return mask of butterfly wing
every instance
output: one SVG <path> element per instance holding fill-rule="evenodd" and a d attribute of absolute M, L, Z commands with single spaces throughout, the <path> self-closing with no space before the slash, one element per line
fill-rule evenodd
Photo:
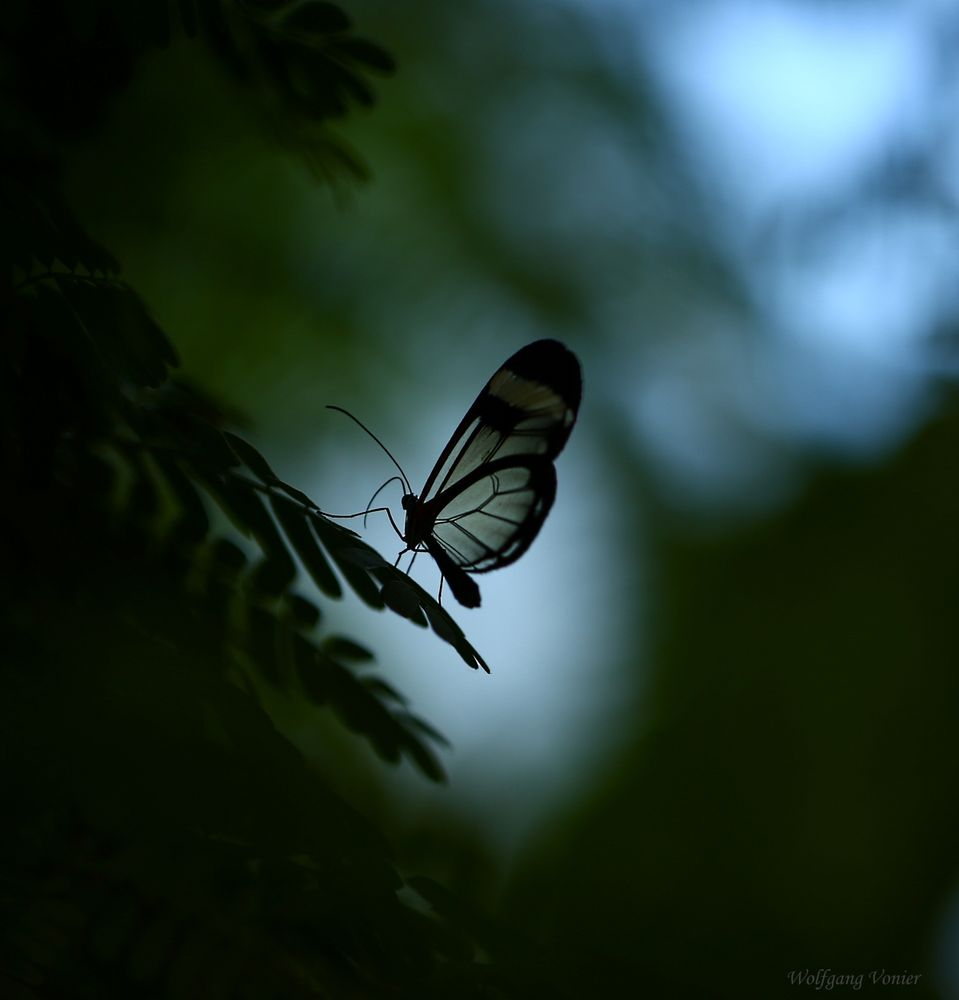
<path fill-rule="evenodd" d="M 519 350 L 496 372 L 472 404 L 435 465 L 419 498 L 408 511 L 406 538 L 410 546 L 426 545 L 459 601 L 469 607 L 479 605 L 479 589 L 465 574 L 485 572 L 507 565 L 520 557 L 534 540 L 554 500 L 557 487 L 553 461 L 564 446 L 575 421 L 581 396 L 581 373 L 577 357 L 556 340 L 540 340 Z"/>
<path fill-rule="evenodd" d="M 498 457 L 542 455 L 553 461 L 563 448 L 575 421 L 582 393 L 581 370 L 576 356 L 557 340 L 545 339 L 531 343 L 514 354 L 497 370 L 477 397 L 454 432 L 427 480 L 419 498 L 425 503 L 486 462 Z"/>
<path fill-rule="evenodd" d="M 486 572 L 512 563 L 526 551 L 541 527 L 552 505 L 556 490 L 556 474 L 551 461 L 543 456 L 505 456 L 483 464 L 436 496 L 426 508 L 433 517 L 432 538 L 440 544 L 455 564 L 472 572 Z"/>

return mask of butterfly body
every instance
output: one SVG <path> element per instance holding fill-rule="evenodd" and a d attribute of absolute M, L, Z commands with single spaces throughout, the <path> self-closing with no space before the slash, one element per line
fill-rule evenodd
<path fill-rule="evenodd" d="M 495 372 L 460 422 L 433 468 L 420 494 L 406 493 L 401 502 L 407 516 L 402 537 L 409 551 L 429 551 L 457 600 L 466 607 L 480 606 L 479 586 L 468 574 L 486 572 L 512 563 L 530 547 L 551 507 L 556 494 L 555 458 L 563 448 L 576 419 L 582 391 L 580 366 L 574 354 L 556 340 L 539 340 L 519 350 Z"/>

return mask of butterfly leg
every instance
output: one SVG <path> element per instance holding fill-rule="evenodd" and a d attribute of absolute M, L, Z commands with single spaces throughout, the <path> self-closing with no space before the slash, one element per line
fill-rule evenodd
<path fill-rule="evenodd" d="M 346 515 L 334 514 L 323 511 L 319 511 L 322 515 L 328 518 L 341 519 L 349 519 L 357 517 L 364 517 L 364 522 L 369 513 L 386 512 L 394 531 L 401 540 L 405 540 L 404 536 L 398 527 L 394 519 L 390 508 L 386 507 L 380 507 L 376 508 L 370 508 L 364 511 Z"/>
<path fill-rule="evenodd" d="M 439 587 L 437 600 L 438 604 L 442 607 L 442 598 L 443 586 L 445 581 L 445 577 L 440 573 L 440 583 Z"/>

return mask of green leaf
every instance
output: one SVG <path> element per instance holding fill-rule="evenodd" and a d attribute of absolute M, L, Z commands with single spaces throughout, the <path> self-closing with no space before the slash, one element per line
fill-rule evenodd
<path fill-rule="evenodd" d="M 381 678 L 368 676 L 363 678 L 361 682 L 366 689 L 379 697 L 391 700 L 405 706 L 407 702 L 405 698 L 398 690 Z"/>
<path fill-rule="evenodd" d="M 163 436 L 179 451 L 183 451 L 194 463 L 196 473 L 206 480 L 213 473 L 225 473 L 241 464 L 239 458 L 227 443 L 222 431 L 206 420 L 178 406 L 171 406 L 155 411 L 157 423 L 163 430 Z"/>
<path fill-rule="evenodd" d="M 296 575 L 296 568 L 292 559 L 285 553 L 281 554 L 277 553 L 262 561 L 254 568 L 251 578 L 251 586 L 271 596 L 278 596 L 285 591 Z"/>
<path fill-rule="evenodd" d="M 421 604 L 429 620 L 431 628 L 441 639 L 455 646 L 463 638 L 463 634 L 460 628 L 444 609 L 437 602 L 427 603 L 421 599 Z"/>
<path fill-rule="evenodd" d="M 435 634 L 452 645 L 471 669 L 482 668 L 486 673 L 490 673 L 490 669 L 486 662 L 476 649 L 467 640 L 462 630 L 443 607 L 430 595 L 409 580 L 411 585 L 417 586 L 420 603 Z"/>
<path fill-rule="evenodd" d="M 445 736 L 424 720 L 419 717 L 404 713 L 398 716 L 401 721 L 405 722 L 407 726 L 417 729 L 434 741 L 446 747 L 452 746 Z"/>
<path fill-rule="evenodd" d="M 375 658 L 373 653 L 365 647 L 347 638 L 339 636 L 329 636 L 322 644 L 321 648 L 330 656 L 336 659 L 354 660 L 361 662 L 368 662 Z"/>
<path fill-rule="evenodd" d="M 118 375 L 105 360 L 74 310 L 64 297 L 49 284 L 41 283 L 36 286 L 32 295 L 23 297 L 28 302 L 32 330 L 37 334 L 37 344 L 47 344 L 53 357 L 58 360 L 67 358 L 77 370 L 77 379 L 82 376 L 86 390 L 103 405 L 114 405 L 121 389 Z"/>
<path fill-rule="evenodd" d="M 285 594 L 284 603 L 291 619 L 300 627 L 307 629 L 312 629 L 319 623 L 321 616 L 320 609 L 310 601 L 297 594 Z"/>
<path fill-rule="evenodd" d="M 384 593 L 387 587 L 391 585 L 391 597 L 401 590 L 406 590 L 408 594 L 397 597 L 402 607 L 413 598 L 425 614 L 434 633 L 454 647 L 464 661 L 472 668 L 482 668 L 485 672 L 490 673 L 488 665 L 479 653 L 468 641 L 460 628 L 446 611 L 441 607 L 437 601 L 410 578 L 392 566 L 385 566 L 375 570 L 376 577 L 384 584 Z M 403 614 L 397 607 L 393 609 Z"/>
<path fill-rule="evenodd" d="M 325 36 L 336 32 L 347 31 L 352 26 L 349 17 L 338 7 L 333 4 L 324 2 L 312 2 L 306 1 L 296 7 L 283 21 L 284 29 L 315 36 Z"/>
<path fill-rule="evenodd" d="M 386 605 L 396 613 L 422 627 L 426 627 L 427 620 L 422 611 L 415 591 L 404 582 L 399 580 L 391 580 L 382 587 L 382 597 Z"/>
<path fill-rule="evenodd" d="M 127 331 L 132 347 L 145 358 L 158 359 L 170 367 L 179 367 L 179 358 L 172 343 L 156 322 L 141 297 L 127 284 L 115 286 L 120 292 L 124 301 L 124 308 L 130 321 L 130 326 Z M 164 372 L 161 381 L 165 380 L 167 372 Z"/>
<path fill-rule="evenodd" d="M 408 733 L 402 745 L 403 751 L 427 778 L 439 784 L 447 783 L 447 775 L 437 756 L 423 743 Z"/>
<path fill-rule="evenodd" d="M 331 700 L 339 716 L 348 727 L 358 733 L 367 736 L 377 753 L 392 763 L 399 759 L 401 746 L 404 738 L 404 730 L 397 723 L 386 707 L 342 666 L 331 661 L 330 670 L 333 683 Z"/>
<path fill-rule="evenodd" d="M 209 519 L 205 506 L 196 486 L 183 472 L 176 460 L 163 452 L 155 451 L 152 456 L 166 482 L 179 508 L 180 513 L 175 522 L 177 534 L 186 541 L 195 543 L 201 540 L 207 535 L 210 525 Z"/>
<path fill-rule="evenodd" d="M 117 274 L 119 267 L 113 255 L 90 237 L 77 221 L 58 187 L 46 185 L 41 193 L 34 195 L 45 216 L 50 219 L 57 232 L 57 258 L 72 271 L 82 267 L 92 274 L 96 272 Z"/>
<path fill-rule="evenodd" d="M 360 104 L 365 107 L 372 107 L 375 103 L 375 96 L 373 91 L 362 78 L 355 73 L 332 62 L 327 62 L 324 73 L 317 73 L 315 81 L 317 86 L 334 87 L 339 91 L 347 91 Z"/>
<path fill-rule="evenodd" d="M 348 38 L 335 41 L 335 46 L 338 51 L 369 68 L 385 74 L 393 74 L 396 70 L 396 64 L 392 56 L 385 50 L 376 44 L 360 38 Z"/>
<path fill-rule="evenodd" d="M 223 438 L 242 462 L 264 483 L 269 485 L 277 481 L 277 477 L 267 462 L 255 448 L 238 436 L 228 431 L 222 431 Z"/>
<path fill-rule="evenodd" d="M 303 564 L 307 572 L 320 591 L 333 598 L 339 598 L 342 594 L 342 589 L 309 526 L 307 513 L 301 506 L 285 496 L 270 494 L 270 504 L 291 545 Z"/>
<path fill-rule="evenodd" d="M 59 235 L 49 219 L 48 213 L 42 210 L 33 192 L 5 172 L 0 179 L 0 220 L 2 227 L 4 248 L 10 255 L 9 262 L 28 272 L 34 258 L 48 268 L 52 266 L 60 242 Z"/>
<path fill-rule="evenodd" d="M 229 539 L 219 538 L 214 541 L 210 548 L 210 554 L 211 560 L 221 573 L 228 577 L 234 577 L 243 571 L 248 561 L 245 552 Z"/>
<path fill-rule="evenodd" d="M 278 529 L 265 505 L 254 488 L 242 480 L 227 476 L 223 477 L 204 475 L 203 482 L 220 507 L 238 529 L 245 535 L 254 535 L 266 555 L 279 559 L 291 559 Z"/>
<path fill-rule="evenodd" d="M 294 500 L 303 506 L 306 510 L 311 512 L 317 510 L 316 506 L 306 494 L 299 490 L 279 480 L 274 484 L 275 488 L 281 490 Z"/>
<path fill-rule="evenodd" d="M 160 499 L 156 483 L 151 474 L 148 462 L 142 453 L 135 451 L 127 455 L 127 463 L 133 474 L 127 501 L 127 507 L 133 512 L 136 517 L 147 521 L 154 517 L 160 509 Z"/>
<path fill-rule="evenodd" d="M 297 0 L 240 0 L 241 5 L 246 8 L 256 10 L 267 13 L 274 13 L 294 4 Z"/>
<path fill-rule="evenodd" d="M 313 704 L 324 705 L 329 701 L 333 683 L 331 675 L 331 662 L 318 651 L 309 641 L 299 634 L 293 634 L 291 642 L 293 663 L 300 686 L 307 697 Z"/>
<path fill-rule="evenodd" d="M 255 607 L 249 607 L 247 613 L 251 647 L 255 664 L 262 675 L 275 686 L 283 688 L 288 678 L 288 672 L 278 649 L 277 621 L 268 611 Z"/>
<path fill-rule="evenodd" d="M 369 570 L 378 569 L 385 567 L 389 569 L 393 568 L 378 552 L 365 543 L 357 541 L 338 549 L 339 554 L 354 565 L 362 569 Z"/>
<path fill-rule="evenodd" d="M 177 360 L 171 345 L 147 312 L 138 296 L 130 288 L 113 282 L 81 278 L 68 274 L 56 276 L 56 284 L 93 342 L 101 352 L 109 356 L 109 364 L 123 377 L 138 386 L 157 387 L 167 379 L 167 365 L 175 365 Z"/>
<path fill-rule="evenodd" d="M 369 606 L 380 610 L 384 605 L 384 601 L 376 584 L 367 571 L 358 567 L 355 562 L 356 556 L 344 556 L 343 551 L 357 548 L 355 533 L 334 524 L 320 515 L 313 513 L 309 518 L 312 529 L 352 589 Z"/>

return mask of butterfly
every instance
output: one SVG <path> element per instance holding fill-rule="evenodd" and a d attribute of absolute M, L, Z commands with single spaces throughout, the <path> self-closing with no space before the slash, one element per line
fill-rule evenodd
<path fill-rule="evenodd" d="M 419 494 L 415 494 L 402 468 L 385 446 L 354 416 L 338 406 L 329 407 L 347 415 L 376 440 L 397 467 L 405 490 L 401 503 L 406 515 L 404 531 L 399 530 L 388 507 L 370 509 L 365 512 L 386 511 L 394 529 L 406 546 L 399 554 L 429 552 L 457 601 L 469 609 L 480 606 L 480 588 L 469 574 L 483 573 L 509 565 L 526 552 L 541 528 L 557 494 L 554 462 L 565 445 L 577 417 L 582 391 L 581 367 L 575 355 L 557 340 L 541 339 L 518 350 L 493 374 L 463 417 L 436 462 Z"/>

